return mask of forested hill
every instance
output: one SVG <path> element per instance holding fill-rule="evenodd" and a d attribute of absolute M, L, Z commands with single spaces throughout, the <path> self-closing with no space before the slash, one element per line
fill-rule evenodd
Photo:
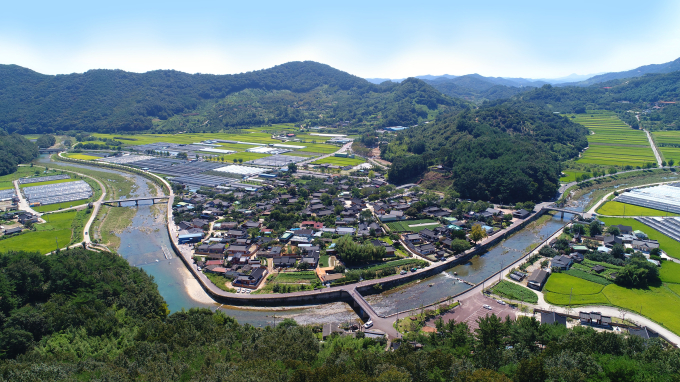
<path fill-rule="evenodd" d="M 24 137 L 16 133 L 9 135 L 2 129 L 0 129 L 0 175 L 5 175 L 13 173 L 17 170 L 17 165 L 21 163 L 27 163 L 38 157 L 38 146 Z"/>
<path fill-rule="evenodd" d="M 577 381 L 676 381 L 680 368 L 680 352 L 656 339 L 644 340 L 640 337 L 596 331 L 591 328 L 542 324 L 533 317 L 519 316 L 516 321 L 504 320 L 494 315 L 479 318 L 473 332 L 466 322 L 436 320 L 437 333 L 412 332 L 405 334 L 393 351 L 385 351 L 387 341 L 356 335 L 331 335 L 320 342 L 321 325 L 301 326 L 287 318 L 274 327 L 259 328 L 240 323 L 220 310 L 192 309 L 169 314 L 153 280 L 143 270 L 132 267 L 122 258 L 113 254 L 74 249 L 49 256 L 19 252 L 0 254 L 0 381 L 238 381 L 261 382 L 333 382 L 356 381 L 378 382 Z"/>
<path fill-rule="evenodd" d="M 400 125 L 412 125 L 442 111 L 460 110 L 465 107 L 464 102 L 443 95 L 420 80 L 409 79 L 399 84 L 389 83 L 377 85 L 329 66 L 313 62 L 291 62 L 268 69 L 232 75 L 189 74 L 168 70 L 162 70 L 143 73 L 131 73 L 118 70 L 91 70 L 82 74 L 47 76 L 15 65 L 0 65 L 0 126 L 9 132 L 34 133 L 75 130 L 107 132 L 152 130 L 157 131 L 216 131 L 226 128 L 287 122 L 327 125 L 342 121 L 357 125 L 366 124 L 375 126 Z"/>
<path fill-rule="evenodd" d="M 439 118 L 435 123 L 411 128 L 399 135 L 397 140 L 382 148 L 383 158 L 394 161 L 389 173 L 390 182 L 403 183 L 416 180 L 429 165 L 441 164 L 450 169 L 454 189 L 464 198 L 487 200 L 494 202 L 512 202 L 548 200 L 555 196 L 559 184 L 560 162 L 577 156 L 579 152 L 587 146 L 586 129 L 564 117 L 546 111 L 535 105 L 513 101 L 488 103 L 476 110 L 469 110 L 457 115 Z"/>
<path fill-rule="evenodd" d="M 530 102 L 544 107 L 548 110 L 565 113 L 575 112 L 582 113 L 587 110 L 602 109 L 620 112 L 623 119 L 632 126 L 636 124 L 634 118 L 627 111 L 633 109 L 640 111 L 653 108 L 659 103 L 661 110 L 650 110 L 649 114 L 643 117 L 662 122 L 665 128 L 677 129 L 680 125 L 680 70 L 666 74 L 650 74 L 637 78 L 614 80 L 608 82 L 587 87 L 555 87 L 547 85 L 537 89 L 514 96 L 515 100 Z M 672 105 L 663 102 L 678 102 Z"/>
<path fill-rule="evenodd" d="M 567 83 L 563 85 L 588 86 L 618 79 L 633 78 L 643 76 L 647 74 L 668 73 L 680 70 L 680 58 L 676 59 L 676 60 L 661 64 L 654 64 L 642 66 L 631 70 L 619 72 L 612 72 L 594 76 L 585 80 L 573 83 Z"/>

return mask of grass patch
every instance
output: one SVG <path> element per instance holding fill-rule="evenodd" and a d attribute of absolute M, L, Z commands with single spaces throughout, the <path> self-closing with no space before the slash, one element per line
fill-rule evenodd
<path fill-rule="evenodd" d="M 115 207 L 101 206 L 107 209 L 106 215 L 103 221 L 100 225 L 101 238 L 101 242 L 105 245 L 113 249 L 117 249 L 120 245 L 120 239 L 117 235 L 130 225 L 132 219 L 135 215 L 137 210 L 133 207 Z"/>
<path fill-rule="evenodd" d="M 47 212 L 56 211 L 62 209 L 73 207 L 88 203 L 91 199 L 80 199 L 82 200 L 71 201 L 39 206 L 37 207 L 33 207 L 34 210 L 40 212 Z"/>
<path fill-rule="evenodd" d="M 36 176 L 35 172 L 38 171 L 41 176 L 55 175 L 59 173 L 52 171 L 47 174 L 42 174 L 43 168 L 39 167 L 19 166 L 16 172 L 4 176 L 0 176 L 0 190 L 2 190 L 14 188 L 13 181 L 20 178 Z"/>
<path fill-rule="evenodd" d="M 244 162 L 267 157 L 271 156 L 270 154 L 256 153 L 245 152 L 236 153 L 216 156 L 220 161 L 225 163 L 225 165 L 234 164 L 239 164 L 232 161 L 240 159 Z"/>
<path fill-rule="evenodd" d="M 495 285 L 491 290 L 493 293 L 506 298 L 514 300 L 532 303 L 536 303 L 538 300 L 537 294 L 533 291 L 527 288 L 517 284 L 507 281 L 503 280 Z"/>
<path fill-rule="evenodd" d="M 226 284 L 229 280 L 223 276 L 218 275 L 211 272 L 204 272 L 204 274 L 215 286 L 224 291 L 232 293 L 237 293 L 236 289 L 227 287 Z"/>
<path fill-rule="evenodd" d="M 561 183 L 562 182 L 567 183 L 575 181 L 577 176 L 581 176 L 583 174 L 587 172 L 583 171 L 576 171 L 566 170 L 562 172 L 566 175 L 560 178 Z"/>
<path fill-rule="evenodd" d="M 0 252 L 12 250 L 37 251 L 43 254 L 53 251 L 57 248 L 62 248 L 71 243 L 72 233 L 72 225 L 73 221 L 76 217 L 76 211 L 52 214 L 44 218 L 50 220 L 44 224 L 35 224 L 35 231 L 29 231 L 6 239 L 0 240 Z"/>
<path fill-rule="evenodd" d="M 645 232 L 650 239 L 658 241 L 661 249 L 670 256 L 676 258 L 680 258 L 680 242 L 676 241 L 656 230 L 646 225 L 631 218 L 600 218 L 607 226 L 621 224 L 631 226 L 635 230 L 639 230 Z"/>
<path fill-rule="evenodd" d="M 329 262 L 330 256 L 328 255 L 321 255 L 319 259 L 319 267 L 324 268 L 329 266 Z"/>
<path fill-rule="evenodd" d="M 62 179 L 49 181 L 32 183 L 26 184 L 20 184 L 20 188 L 24 188 L 28 187 L 39 186 L 54 184 L 65 183 L 77 181 L 77 179 L 74 179 L 70 178 L 68 179 Z"/>
<path fill-rule="evenodd" d="M 616 201 L 610 201 L 603 204 L 596 212 L 601 215 L 618 216 L 680 216 L 680 215 L 659 210 L 623 203 Z"/>
<path fill-rule="evenodd" d="M 272 278 L 271 282 L 282 283 L 310 282 L 318 279 L 316 273 L 312 271 L 301 271 L 297 272 L 288 272 L 280 273 L 273 278 Z"/>

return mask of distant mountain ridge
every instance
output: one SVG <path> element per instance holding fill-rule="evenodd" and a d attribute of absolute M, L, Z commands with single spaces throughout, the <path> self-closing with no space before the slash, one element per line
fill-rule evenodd
<path fill-rule="evenodd" d="M 49 133 L 57 131 L 79 130 L 105 132 L 142 131 L 166 132 L 181 131 L 217 131 L 245 126 L 257 126 L 275 123 L 303 123 L 315 125 L 330 125 L 346 121 L 353 125 L 365 124 L 376 127 L 400 125 L 411 126 L 449 109 L 456 110 L 467 107 L 464 102 L 447 97 L 421 80 L 413 78 L 397 83 L 373 84 L 361 78 L 320 63 L 306 61 L 287 63 L 263 70 L 231 75 L 189 74 L 171 70 L 160 70 L 143 73 L 132 73 L 119 70 L 91 70 L 84 73 L 52 76 L 43 74 L 15 65 L 0 65 L 0 126 L 9 132 L 32 133 Z"/>

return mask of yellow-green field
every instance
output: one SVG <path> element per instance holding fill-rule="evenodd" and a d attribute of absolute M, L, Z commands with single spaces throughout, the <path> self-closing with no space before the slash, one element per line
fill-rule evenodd
<path fill-rule="evenodd" d="M 331 156 L 331 157 L 320 159 L 316 161 L 312 162 L 312 164 L 329 164 L 339 166 L 346 166 L 350 165 L 354 166 L 365 162 L 365 160 L 361 158 L 355 157 L 357 158 L 347 158 L 337 157 Z"/>
<path fill-rule="evenodd" d="M 680 147 L 663 146 L 665 144 L 680 145 L 680 131 L 674 131 L 660 131 L 652 133 L 655 143 L 663 160 L 668 161 L 671 159 L 673 159 L 675 163 L 680 163 Z"/>
<path fill-rule="evenodd" d="M 679 216 L 678 214 L 670 213 L 663 211 L 639 206 L 617 202 L 618 201 L 610 201 L 605 203 L 596 211 L 598 214 L 612 216 Z"/>
<path fill-rule="evenodd" d="M 75 153 L 72 153 L 68 154 L 64 154 L 64 156 L 75 159 L 84 160 L 93 160 L 102 159 L 99 157 L 90 155 Z"/>
<path fill-rule="evenodd" d="M 91 199 L 84 199 L 80 200 L 72 201 L 38 206 L 32 208 L 36 211 L 41 212 L 49 212 L 81 205 L 88 203 Z"/>
<path fill-rule="evenodd" d="M 584 126 L 592 132 L 588 137 L 589 147 L 578 161 L 580 163 L 597 164 L 602 165 L 643 167 L 647 162 L 657 163 L 645 133 L 631 128 L 624 123 L 613 113 L 592 111 L 585 114 L 570 116 L 571 120 Z"/>

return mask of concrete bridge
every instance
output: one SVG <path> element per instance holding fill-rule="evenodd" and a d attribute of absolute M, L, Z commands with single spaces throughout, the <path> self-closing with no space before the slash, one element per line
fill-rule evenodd
<path fill-rule="evenodd" d="M 561 212 L 561 218 L 564 218 L 564 214 L 567 213 L 576 215 L 581 216 L 585 213 L 581 212 L 575 211 L 565 208 L 557 207 L 553 205 L 549 205 L 545 206 L 542 206 L 541 209 L 548 211 L 554 211 Z"/>
<path fill-rule="evenodd" d="M 115 207 L 121 207 L 123 202 L 135 202 L 135 206 L 138 206 L 140 201 L 152 201 L 153 204 L 156 204 L 158 202 L 169 201 L 169 197 L 165 196 L 161 196 L 159 197 L 145 197 L 135 198 L 123 199 L 103 201 L 102 203 L 108 205 Z"/>
<path fill-rule="evenodd" d="M 58 153 L 64 151 L 65 151 L 65 149 L 57 148 L 40 148 L 39 151 L 40 154 L 51 154 Z"/>

